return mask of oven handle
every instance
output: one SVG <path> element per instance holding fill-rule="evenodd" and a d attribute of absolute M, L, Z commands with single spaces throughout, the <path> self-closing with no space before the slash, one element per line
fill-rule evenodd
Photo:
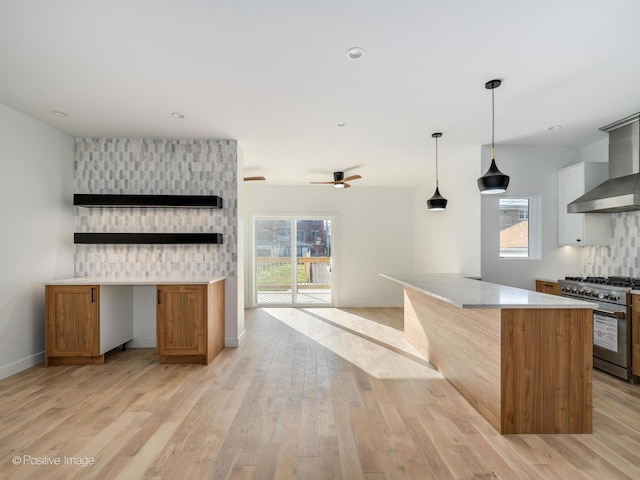
<path fill-rule="evenodd" d="M 621 312 L 623 311 L 616 312 L 597 309 L 593 309 L 593 315 L 597 314 L 602 316 L 606 316 L 616 318 L 619 320 L 623 320 L 626 316 L 626 312 Z"/>

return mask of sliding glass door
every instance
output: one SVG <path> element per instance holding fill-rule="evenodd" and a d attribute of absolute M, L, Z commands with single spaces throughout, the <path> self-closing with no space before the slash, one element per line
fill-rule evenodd
<path fill-rule="evenodd" d="M 256 306 L 273 305 L 303 306 L 316 305 L 333 305 L 332 294 L 333 263 L 332 258 L 332 219 L 328 217 L 311 218 L 289 216 L 291 217 L 254 217 L 254 280 L 255 302 Z"/>

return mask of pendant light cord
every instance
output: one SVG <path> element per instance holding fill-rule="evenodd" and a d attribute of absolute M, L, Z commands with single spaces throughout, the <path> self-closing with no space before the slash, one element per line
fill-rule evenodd
<path fill-rule="evenodd" d="M 495 112 L 494 93 L 495 87 L 491 89 L 492 97 L 492 139 L 491 156 L 493 160 L 495 157 L 494 137 L 495 127 Z"/>
<path fill-rule="evenodd" d="M 437 188 L 439 183 L 438 176 L 438 137 L 436 137 L 436 177 L 436 186 Z"/>

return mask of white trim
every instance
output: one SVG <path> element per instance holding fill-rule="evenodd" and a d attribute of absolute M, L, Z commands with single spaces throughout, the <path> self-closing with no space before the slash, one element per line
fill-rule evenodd
<path fill-rule="evenodd" d="M 541 216 L 542 208 L 542 200 L 540 194 L 524 194 L 522 195 L 514 194 L 499 195 L 499 199 L 527 199 L 529 204 L 528 213 L 529 238 L 528 257 L 505 257 L 499 256 L 500 260 L 510 261 L 515 260 L 538 260 L 542 259 L 542 220 Z M 500 209 L 500 201 L 498 201 L 498 209 Z M 499 244 L 498 251 L 499 253 Z"/>
<path fill-rule="evenodd" d="M 43 363 L 45 358 L 45 352 L 43 351 L 38 353 L 19 360 L 11 363 L 7 365 L 0 367 L 0 380 L 9 377 L 22 371 L 37 365 Z"/>
<path fill-rule="evenodd" d="M 339 284 L 338 275 L 333 272 L 339 272 L 339 253 L 336 248 L 339 244 L 339 214 L 336 212 L 331 212 L 325 213 L 321 212 L 302 214 L 298 212 L 288 213 L 270 213 L 252 212 L 249 214 L 251 237 L 251 256 L 250 260 L 251 268 L 249 272 L 249 308 L 273 307 L 278 305 L 258 305 L 257 300 L 256 278 L 255 274 L 256 270 L 256 245 L 255 224 L 257 219 L 282 220 L 287 220 L 291 221 L 302 220 L 329 220 L 331 223 L 331 265 L 332 269 L 331 280 L 331 303 L 315 305 L 313 304 L 286 304 L 281 306 L 296 308 L 315 307 L 335 307 L 339 302 Z M 297 224 L 294 224 L 291 234 L 291 252 L 296 252 L 295 246 L 297 245 Z M 292 281 L 295 279 L 293 271 L 292 272 Z"/>
<path fill-rule="evenodd" d="M 236 348 L 240 346 L 245 340 L 246 338 L 246 330 L 243 330 L 239 337 L 235 338 L 225 338 L 225 342 L 224 340 L 225 347 L 230 348 Z"/>

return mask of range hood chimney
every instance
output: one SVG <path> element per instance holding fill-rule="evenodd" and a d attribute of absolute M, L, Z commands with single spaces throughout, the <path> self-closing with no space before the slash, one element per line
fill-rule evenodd
<path fill-rule="evenodd" d="M 567 213 L 615 213 L 640 210 L 640 112 L 599 129 L 609 133 L 609 179 L 567 205 Z"/>

